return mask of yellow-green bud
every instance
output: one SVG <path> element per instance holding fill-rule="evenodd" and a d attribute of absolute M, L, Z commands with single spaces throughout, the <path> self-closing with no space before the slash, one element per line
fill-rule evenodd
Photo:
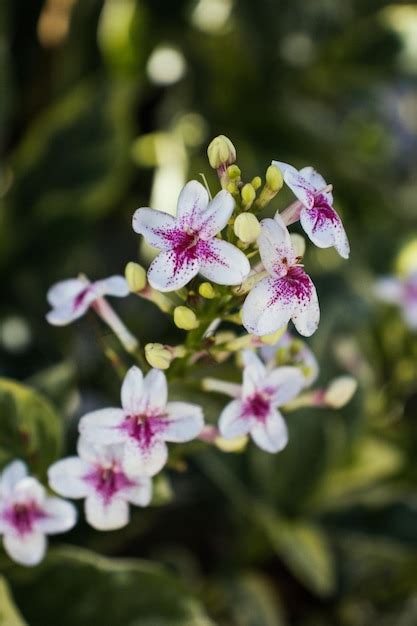
<path fill-rule="evenodd" d="M 236 164 L 229 166 L 227 169 L 227 174 L 229 178 L 229 179 L 233 180 L 240 179 L 241 174 L 241 170 Z"/>
<path fill-rule="evenodd" d="M 207 151 L 209 162 L 211 167 L 216 170 L 222 166 L 227 166 L 233 164 L 236 159 L 236 150 L 229 138 L 224 135 L 219 135 L 212 140 L 208 147 Z"/>
<path fill-rule="evenodd" d="M 287 329 L 287 325 L 285 325 L 285 326 L 279 329 L 274 333 L 260 337 L 262 343 L 268 345 L 275 345 L 284 334 L 285 333 Z"/>
<path fill-rule="evenodd" d="M 199 294 L 206 299 L 214 299 L 216 296 L 216 292 L 213 286 L 208 282 L 203 282 L 199 287 Z"/>
<path fill-rule="evenodd" d="M 257 176 L 252 179 L 251 184 L 255 190 L 257 190 L 261 187 L 262 183 L 262 181 L 261 177 Z"/>
<path fill-rule="evenodd" d="M 252 243 L 256 241 L 260 234 L 260 224 L 256 216 L 250 213 L 240 213 L 236 218 L 234 225 L 234 233 L 242 242 L 247 244 Z"/>
<path fill-rule="evenodd" d="M 160 343 L 148 343 L 145 347 L 145 356 L 147 361 L 151 367 L 158 369 L 168 369 L 173 359 L 173 356 L 171 352 L 167 347 Z"/>
<path fill-rule="evenodd" d="M 185 306 L 177 306 L 174 310 L 174 322 L 177 327 L 184 330 L 191 330 L 195 329 L 199 326 L 199 322 L 194 312 L 189 308 Z"/>
<path fill-rule="evenodd" d="M 347 404 L 350 401 L 357 389 L 357 382 L 353 377 L 347 376 L 342 376 L 335 379 L 331 382 L 324 395 L 324 401 L 329 406 L 336 409 L 341 408 Z"/>
<path fill-rule="evenodd" d="M 280 170 L 276 166 L 272 165 L 267 168 L 266 174 L 266 183 L 270 190 L 274 192 L 278 192 L 282 188 L 283 184 L 283 176 Z"/>
<path fill-rule="evenodd" d="M 216 437 L 215 442 L 214 442 L 217 448 L 224 452 L 238 453 L 243 451 L 247 445 L 249 439 L 247 435 L 241 435 L 243 436 L 238 436 L 231 439 L 226 439 L 222 437 Z"/>
<path fill-rule="evenodd" d="M 226 186 L 227 191 L 232 195 L 236 195 L 238 192 L 238 188 L 235 182 L 228 182 Z"/>
<path fill-rule="evenodd" d="M 136 293 L 141 291 L 145 288 L 147 283 L 146 270 L 142 266 L 137 263 L 133 262 L 129 262 L 125 268 L 125 277 L 129 288 L 131 292 Z"/>
<path fill-rule="evenodd" d="M 256 197 L 256 192 L 252 185 L 249 182 L 242 187 L 241 191 L 241 195 L 243 204 L 246 209 L 250 207 L 253 203 Z"/>

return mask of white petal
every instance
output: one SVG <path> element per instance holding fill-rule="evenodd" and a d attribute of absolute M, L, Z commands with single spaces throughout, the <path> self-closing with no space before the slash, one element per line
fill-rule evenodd
<path fill-rule="evenodd" d="M 143 375 L 140 369 L 136 366 L 132 366 L 125 375 L 121 390 L 121 404 L 126 414 L 135 415 L 141 409 L 142 405 L 144 390 Z"/>
<path fill-rule="evenodd" d="M 73 303 L 68 304 L 56 308 L 47 313 L 46 318 L 48 322 L 52 325 L 57 326 L 63 326 L 68 324 L 83 316 L 89 307 L 90 303 L 86 301 L 81 304 L 75 308 Z"/>
<path fill-rule="evenodd" d="M 286 172 L 289 172 L 298 173 L 298 170 L 293 166 L 287 163 L 279 161 L 273 160 L 272 165 L 276 166 L 281 172 L 283 176 L 284 176 Z"/>
<path fill-rule="evenodd" d="M 154 259 L 149 268 L 148 273 L 148 280 L 152 287 L 162 292 L 174 291 L 183 287 L 193 278 L 198 274 L 200 267 L 200 263 L 198 258 L 195 254 L 181 253 L 177 254 L 172 250 L 168 251 L 162 252 Z"/>
<path fill-rule="evenodd" d="M 396 278 L 392 277 L 385 277 L 376 281 L 374 288 L 375 295 L 381 300 L 395 304 L 399 304 L 402 298 L 403 291 L 403 287 L 401 281 Z"/>
<path fill-rule="evenodd" d="M 203 185 L 197 181 L 194 180 L 187 183 L 179 195 L 177 209 L 177 224 L 184 230 L 189 228 L 196 231 L 199 231 L 201 223 L 201 213 L 206 210 L 209 200 L 207 191 Z"/>
<path fill-rule="evenodd" d="M 203 412 L 200 406 L 184 402 L 169 402 L 166 408 L 167 416 L 166 420 L 167 424 L 162 436 L 166 441 L 175 442 L 185 442 L 190 441 L 199 435 L 204 426 Z"/>
<path fill-rule="evenodd" d="M 144 386 L 143 408 L 153 413 L 157 413 L 161 410 L 165 408 L 167 402 L 168 392 L 167 380 L 165 375 L 161 370 L 155 369 L 151 369 L 145 377 L 143 388 Z"/>
<path fill-rule="evenodd" d="M 242 311 L 242 318 L 244 327 L 251 333 L 260 336 L 270 334 L 285 326 L 291 318 L 294 308 L 294 303 L 292 298 L 280 297 L 279 292 L 280 281 L 285 280 L 272 277 L 267 277 L 255 285 L 248 295 L 244 303 Z"/>
<path fill-rule="evenodd" d="M 126 526 L 129 520 L 129 507 L 127 502 L 120 498 L 112 498 L 109 502 L 105 502 L 98 494 L 91 494 L 86 498 L 84 507 L 87 522 L 95 529 L 105 531 L 118 529 Z"/>
<path fill-rule="evenodd" d="M 230 193 L 225 190 L 220 190 L 209 204 L 206 210 L 200 216 L 201 224 L 200 222 L 199 233 L 201 238 L 207 240 L 212 238 L 226 226 L 233 212 L 234 206 L 234 200 Z"/>
<path fill-rule="evenodd" d="M 198 249 L 200 264 L 200 273 L 206 278 L 220 285 L 240 285 L 250 272 L 250 264 L 244 253 L 235 246 L 225 241 L 214 238 L 209 241 L 200 241 L 198 245 Z"/>
<path fill-rule="evenodd" d="M 243 355 L 244 370 L 243 375 L 243 385 L 242 390 L 244 398 L 250 396 L 257 390 L 261 388 L 266 378 L 266 368 L 262 362 L 255 353 L 249 350 L 244 350 Z"/>
<path fill-rule="evenodd" d="M 407 324 L 411 330 L 417 330 L 417 303 L 412 303 L 404 302 L 402 308 L 404 319 Z"/>
<path fill-rule="evenodd" d="M 311 336 L 317 329 L 320 319 L 320 312 L 317 294 L 316 290 L 310 278 L 308 277 L 310 284 L 311 292 L 309 297 L 301 297 L 297 299 L 296 306 L 292 316 L 292 320 L 298 332 L 304 336 Z"/>
<path fill-rule="evenodd" d="M 42 533 L 37 532 L 33 532 L 22 535 L 18 534 L 8 534 L 4 535 L 3 540 L 4 547 L 6 552 L 13 560 L 22 565 L 31 566 L 37 565 L 43 558 L 45 554 L 47 545 L 46 538 Z"/>
<path fill-rule="evenodd" d="M 48 497 L 42 505 L 42 509 L 46 516 L 46 517 L 40 519 L 35 522 L 36 530 L 46 534 L 54 534 L 66 532 L 75 526 L 77 519 L 77 512 L 73 504 L 57 497 Z"/>
<path fill-rule="evenodd" d="M 102 280 L 96 281 L 93 285 L 94 290 L 101 295 L 106 295 L 118 297 L 123 297 L 127 296 L 130 292 L 127 282 L 125 278 L 121 276 L 116 275 Z"/>
<path fill-rule="evenodd" d="M 330 205 L 325 202 L 318 203 L 316 198 L 316 204 L 310 209 L 302 208 L 300 215 L 300 221 L 304 230 L 314 244 L 321 248 L 326 248 L 335 246 L 340 255 L 344 258 L 348 258 L 350 250 L 349 243 L 342 223 L 337 213 Z"/>
<path fill-rule="evenodd" d="M 133 217 L 133 227 L 134 231 L 144 236 L 148 244 L 158 249 L 167 250 L 171 248 L 169 236 L 176 228 L 176 221 L 174 217 L 164 212 L 148 208 L 140 208 L 135 213 Z"/>
<path fill-rule="evenodd" d="M 125 415 L 121 409 L 113 408 L 109 408 L 99 410 L 89 413 L 82 417 L 79 423 L 79 433 L 84 436 L 95 444 L 104 445 L 119 443 L 125 441 L 126 436 L 120 426 L 123 422 Z"/>
<path fill-rule="evenodd" d="M 273 411 L 267 418 L 264 423 L 257 422 L 250 432 L 252 438 L 257 445 L 266 452 L 275 453 L 280 451 L 288 444 L 288 432 L 286 424 L 281 414 L 277 411 Z"/>
<path fill-rule="evenodd" d="M 145 448 L 141 448 L 134 440 L 130 439 L 126 442 L 124 449 L 124 455 L 123 464 L 124 470 L 128 475 L 147 476 L 153 476 L 161 470 L 167 462 L 168 456 L 168 450 L 166 444 L 160 440 L 154 440 Z"/>
<path fill-rule="evenodd" d="M 0 479 L 0 496 L 5 497 L 9 496 L 13 491 L 18 482 L 22 480 L 28 473 L 26 464 L 19 460 L 15 460 L 6 466 L 1 474 Z"/>
<path fill-rule="evenodd" d="M 226 439 L 231 439 L 248 433 L 250 430 L 254 420 L 242 417 L 242 402 L 239 400 L 234 400 L 226 405 L 221 414 L 219 420 L 219 425 L 218 423 L 220 434 Z"/>
<path fill-rule="evenodd" d="M 299 170 L 299 174 L 305 178 L 316 190 L 321 192 L 327 187 L 327 183 L 321 174 L 320 174 L 311 166 L 307 166 Z M 331 192 L 326 192 L 325 195 L 327 200 L 331 203 L 333 199 Z"/>
<path fill-rule="evenodd" d="M 275 406 L 281 406 L 288 402 L 298 395 L 301 390 L 305 385 L 305 379 L 299 368 L 291 366 L 283 366 L 270 371 L 265 379 L 265 387 L 270 387 L 274 389 L 273 398 L 273 402 Z"/>
<path fill-rule="evenodd" d="M 288 230 L 278 212 L 273 219 L 268 218 L 261 221 L 261 231 L 258 242 L 261 259 L 267 271 L 278 276 L 282 276 L 286 273 L 288 266 L 295 263 L 296 257 Z"/>
<path fill-rule="evenodd" d="M 45 497 L 45 489 L 38 480 L 29 476 L 25 477 L 16 484 L 13 493 L 13 498 L 15 502 L 20 502 L 25 503 L 28 501 L 34 501 L 41 505 Z"/>
<path fill-rule="evenodd" d="M 313 206 L 316 192 L 315 188 L 298 172 L 291 171 L 287 170 L 284 175 L 284 180 L 288 186 L 302 203 L 305 207 L 310 208 Z"/>
<path fill-rule="evenodd" d="M 51 488 L 57 493 L 65 497 L 74 498 L 85 498 L 89 490 L 88 483 L 83 479 L 91 470 L 91 465 L 78 457 L 68 457 L 58 461 L 49 467 L 48 472 L 48 481 Z"/>
<path fill-rule="evenodd" d="M 82 291 L 86 288 L 89 282 L 79 279 L 68 279 L 57 283 L 50 288 L 47 293 L 47 299 L 50 305 L 54 307 L 58 307 L 71 301 Z"/>
<path fill-rule="evenodd" d="M 135 480 L 136 485 L 131 487 L 126 490 L 126 497 L 130 503 L 136 506 L 146 507 L 150 504 L 152 497 L 153 488 L 152 487 L 152 480 L 148 477 L 144 476 L 136 479 Z"/>

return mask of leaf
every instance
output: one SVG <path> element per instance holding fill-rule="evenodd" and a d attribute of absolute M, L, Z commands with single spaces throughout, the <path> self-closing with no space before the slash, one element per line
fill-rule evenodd
<path fill-rule="evenodd" d="M 270 580 L 264 576 L 255 571 L 249 571 L 242 575 L 238 578 L 224 581 L 222 585 L 229 597 L 228 606 L 230 606 L 233 616 L 233 623 L 237 626 L 283 626 L 287 623 L 284 617 L 279 597 Z"/>
<path fill-rule="evenodd" d="M 15 381 L 7 379 L 0 379 L 0 461 L 3 465 L 16 458 L 20 458 L 28 463 L 32 472 L 40 476 L 44 476 L 49 465 L 57 459 L 61 445 L 62 430 L 60 418 L 53 407 L 41 394 L 29 387 Z"/>
<path fill-rule="evenodd" d="M 22 617 L 13 600 L 7 583 L 4 577 L 0 576 L 0 626 L 24 626 L 27 624 Z"/>
<path fill-rule="evenodd" d="M 178 579 L 161 566 L 150 561 L 110 559 L 82 549 L 67 547 L 51 550 L 45 561 L 28 575 L 19 568 L 13 568 L 11 578 L 14 592 L 31 626 L 43 626 L 47 623 L 62 626 L 103 626 L 103 624 L 133 626 L 214 626 L 199 603 Z"/>

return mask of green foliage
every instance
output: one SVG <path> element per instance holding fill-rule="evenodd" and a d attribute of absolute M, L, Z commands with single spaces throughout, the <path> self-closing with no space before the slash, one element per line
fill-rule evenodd
<path fill-rule="evenodd" d="M 0 622 L 1 626 L 24 626 L 27 624 L 22 617 L 15 605 L 11 595 L 9 587 L 4 577 L 0 576 Z"/>

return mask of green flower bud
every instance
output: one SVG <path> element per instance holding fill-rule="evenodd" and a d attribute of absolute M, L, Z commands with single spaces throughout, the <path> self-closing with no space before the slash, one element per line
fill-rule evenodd
<path fill-rule="evenodd" d="M 272 165 L 267 168 L 266 174 L 266 183 L 270 190 L 276 193 L 282 188 L 283 184 L 283 176 L 280 170 L 276 166 Z"/>
<path fill-rule="evenodd" d="M 230 180 L 236 180 L 240 179 L 241 174 L 241 170 L 236 164 L 229 166 L 227 169 L 227 174 Z"/>
<path fill-rule="evenodd" d="M 228 166 L 234 163 L 236 159 L 236 150 L 232 142 L 224 135 L 219 135 L 212 140 L 208 147 L 207 152 L 210 165 L 213 169 L 218 169 L 223 166 Z"/>
<path fill-rule="evenodd" d="M 341 408 L 347 404 L 350 401 L 357 389 L 357 382 L 353 377 L 347 376 L 342 376 L 335 379 L 331 382 L 324 395 L 324 400 L 326 405 L 336 409 Z"/>
<path fill-rule="evenodd" d="M 257 190 L 261 187 L 262 183 L 262 181 L 261 177 L 257 176 L 252 179 L 251 184 L 255 190 Z"/>
<path fill-rule="evenodd" d="M 148 343 L 145 347 L 145 356 L 147 361 L 151 367 L 158 369 L 168 369 L 173 359 L 173 356 L 171 352 L 167 347 L 162 344 L 158 343 Z"/>
<path fill-rule="evenodd" d="M 256 192 L 252 185 L 249 182 L 242 187 L 241 192 L 242 201 L 245 208 L 246 209 L 250 208 L 254 201 L 256 197 Z"/>
<path fill-rule="evenodd" d="M 216 296 L 216 292 L 213 286 L 208 282 L 203 282 L 199 287 L 199 293 L 203 298 L 208 299 L 214 299 Z"/>
<path fill-rule="evenodd" d="M 249 213 L 240 213 L 236 218 L 234 225 L 234 233 L 243 243 L 248 244 L 252 243 L 256 241 L 260 234 L 260 224 L 257 218 L 253 214 Z"/>
<path fill-rule="evenodd" d="M 174 322 L 177 327 L 184 330 L 191 330 L 195 329 L 199 326 L 199 322 L 194 312 L 189 308 L 185 306 L 177 306 L 174 310 Z"/>
<path fill-rule="evenodd" d="M 142 266 L 137 263 L 133 262 L 129 262 L 125 268 L 125 277 L 129 288 L 131 292 L 136 293 L 141 291 L 145 288 L 147 283 L 146 270 Z"/>

